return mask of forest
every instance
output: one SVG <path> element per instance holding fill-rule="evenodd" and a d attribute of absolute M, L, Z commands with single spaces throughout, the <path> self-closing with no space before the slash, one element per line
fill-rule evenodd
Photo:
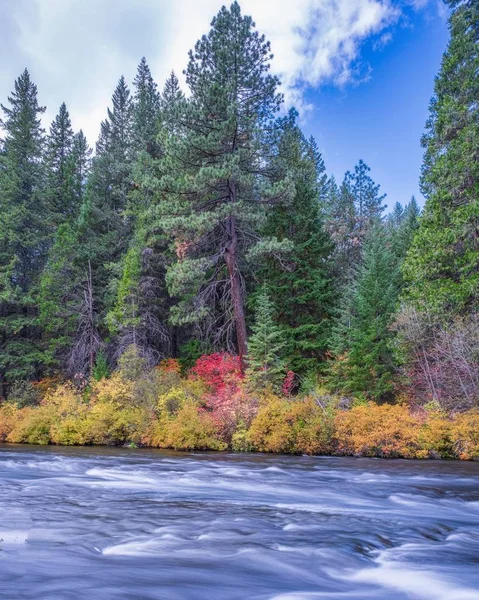
<path fill-rule="evenodd" d="M 41 95 L 26 68 L 2 105 L 0 163 L 0 441 L 40 444 L 129 444 L 188 450 L 201 449 L 418 458 L 479 459 L 479 44 L 479 3 L 475 0 L 448 0 L 450 37 L 435 84 L 422 142 L 424 153 L 420 188 L 426 200 L 422 211 L 413 196 L 386 211 L 385 194 L 362 159 L 339 182 L 329 175 L 315 139 L 305 137 L 297 110 L 285 106 L 278 78 L 269 72 L 273 50 L 237 2 L 221 9 L 189 54 L 183 90 L 174 71 L 161 87 L 154 81 L 146 59 L 142 58 L 131 86 L 120 76 L 93 151 L 82 131 L 73 131 L 67 106 L 63 102 L 48 131 L 43 130 Z"/>

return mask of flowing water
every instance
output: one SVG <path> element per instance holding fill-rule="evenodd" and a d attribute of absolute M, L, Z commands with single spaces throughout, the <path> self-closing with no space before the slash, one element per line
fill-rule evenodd
<path fill-rule="evenodd" d="M 479 600 L 479 463 L 389 461 L 370 459 L 329 458 L 220 454 L 182 454 L 145 450 L 83 448 L 65 449 L 0 445 L 0 599 L 5 600 L 284 600 L 347 599 L 388 600 Z"/>

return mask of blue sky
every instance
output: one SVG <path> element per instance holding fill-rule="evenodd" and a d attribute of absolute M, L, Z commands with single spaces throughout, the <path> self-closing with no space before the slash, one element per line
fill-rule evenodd
<path fill-rule="evenodd" d="M 329 85 L 307 92 L 307 101 L 315 107 L 303 125 L 305 130 L 316 138 L 322 149 L 327 169 L 338 179 L 361 158 L 371 167 L 371 175 L 387 195 L 386 201 L 390 207 L 398 201 L 404 204 L 414 194 L 422 205 L 423 199 L 418 188 L 422 156 L 420 140 L 428 114 L 429 100 L 433 92 L 434 78 L 440 66 L 441 58 L 448 40 L 447 24 L 443 15 L 433 8 L 418 12 L 410 11 L 407 22 L 395 29 L 391 40 L 381 49 L 374 48 L 374 40 L 369 40 L 362 48 L 360 60 L 371 68 L 366 82 L 341 88 Z"/>
<path fill-rule="evenodd" d="M 287 105 L 294 105 L 300 110 L 304 131 L 315 136 L 324 155 L 327 169 L 339 179 L 362 158 L 372 169 L 371 176 L 380 184 L 390 206 L 397 202 L 406 203 L 414 193 L 422 204 L 418 184 L 422 155 L 420 143 L 436 73 L 447 42 L 446 12 L 440 0 L 239 0 L 244 13 L 252 15 L 259 29 L 271 42 L 274 55 L 272 69 L 282 80 Z M 211 19 L 223 4 L 223 0 L 0 0 L 0 102 L 5 103 L 15 79 L 26 66 L 38 86 L 40 102 L 47 107 L 43 122 L 47 128 L 62 101 L 66 101 L 75 130 L 82 128 L 93 146 L 117 81 L 122 73 L 131 83 L 140 59 L 144 54 L 161 89 L 172 68 L 180 75 L 187 62 L 187 52 L 201 35 L 208 31 Z"/>

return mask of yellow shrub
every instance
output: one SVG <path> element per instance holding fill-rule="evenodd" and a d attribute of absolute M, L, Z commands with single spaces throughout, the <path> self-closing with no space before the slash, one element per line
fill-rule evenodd
<path fill-rule="evenodd" d="M 45 445 L 49 444 L 51 440 L 50 434 L 50 430 L 55 418 L 55 408 L 49 404 L 36 407 L 28 407 L 18 410 L 16 416 L 17 418 L 14 426 L 6 438 L 9 442 Z"/>
<path fill-rule="evenodd" d="M 55 422 L 51 425 L 50 432 L 50 439 L 53 444 L 64 445 L 84 445 L 87 441 L 86 431 L 87 427 L 87 422 L 84 416 L 73 415 L 63 418 L 61 421 Z"/>
<path fill-rule="evenodd" d="M 459 458 L 465 460 L 479 460 L 479 410 L 471 410 L 467 412 L 457 415 L 453 422 L 451 429 L 451 435 L 456 453 Z"/>
<path fill-rule="evenodd" d="M 120 406 L 131 406 L 133 397 L 134 382 L 122 377 L 120 373 L 116 372 L 108 379 L 106 378 L 92 382 L 91 391 L 90 402 L 113 402 Z"/>
<path fill-rule="evenodd" d="M 293 438 L 291 429 L 287 422 L 287 418 L 289 411 L 288 402 L 284 399 L 275 396 L 271 396 L 263 400 L 257 414 L 253 420 L 248 433 L 248 437 L 249 441 L 255 450 L 262 452 L 270 452 L 275 453 L 288 452 L 292 452 L 293 444 Z"/>
<path fill-rule="evenodd" d="M 19 411 L 15 404 L 11 404 L 6 402 L 0 405 L 0 442 L 3 442 L 11 432 L 18 421 L 18 416 Z"/>
<path fill-rule="evenodd" d="M 326 454 L 331 452 L 331 444 L 333 432 L 333 415 L 329 411 L 321 409 L 310 397 L 302 401 L 292 402 L 290 418 L 295 437 L 294 446 L 295 453 L 308 454 Z"/>
<path fill-rule="evenodd" d="M 208 413 L 201 411 L 195 403 L 191 401 L 186 401 L 184 405 L 180 408 L 176 415 L 170 416 L 164 415 L 157 421 L 151 434 L 151 445 L 162 448 L 172 448 L 176 450 L 225 450 L 228 446 L 218 438 L 217 429 L 211 417 Z"/>
<path fill-rule="evenodd" d="M 414 415 L 422 424 L 419 433 L 419 443 L 422 449 L 417 452 L 416 458 L 455 458 L 455 454 L 451 435 L 452 423 L 447 414 L 440 410 L 436 409 L 427 412 L 426 416 L 422 415 Z"/>
<path fill-rule="evenodd" d="M 90 409 L 86 418 L 84 434 L 86 443 L 105 445 L 119 445 L 128 442 L 139 443 L 143 432 L 146 429 L 149 415 L 144 409 L 138 407 L 120 408 L 117 403 L 104 401 L 93 404 Z"/>
<path fill-rule="evenodd" d="M 274 396 L 265 399 L 252 423 L 248 435 L 249 442 L 258 451 L 278 453 L 314 454 L 325 453 L 329 450 L 332 423 L 316 403 L 310 398 L 292 401 Z"/>
<path fill-rule="evenodd" d="M 157 404 L 157 408 L 159 415 L 165 414 L 172 415 L 178 412 L 184 405 L 188 401 L 199 404 L 205 392 L 204 384 L 200 381 L 188 380 L 183 380 L 173 387 L 164 393 L 159 395 Z"/>
<path fill-rule="evenodd" d="M 357 406 L 348 411 L 338 411 L 335 420 L 335 428 L 336 446 L 338 454 L 384 457 L 397 457 L 410 458 L 419 457 L 423 455 L 419 440 L 419 430 L 422 422 L 416 417 L 412 416 L 406 406 L 398 405 L 377 405 L 371 402 L 364 406 Z"/>

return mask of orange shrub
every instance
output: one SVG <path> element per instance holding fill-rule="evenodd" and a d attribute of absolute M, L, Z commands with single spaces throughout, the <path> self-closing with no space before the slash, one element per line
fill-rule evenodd
<path fill-rule="evenodd" d="M 419 432 L 421 425 L 421 420 L 411 415 L 407 407 L 402 405 L 378 405 L 370 401 L 368 404 L 354 407 L 348 411 L 339 411 L 336 416 L 335 423 L 336 450 L 338 454 L 392 458 L 393 457 L 413 458 L 422 456 L 419 438 Z"/>
<path fill-rule="evenodd" d="M 8 436 L 13 429 L 18 420 L 18 411 L 17 407 L 13 404 L 5 402 L 0 405 L 0 442 L 5 441 Z"/>
<path fill-rule="evenodd" d="M 169 358 L 165 358 L 167 359 L 162 360 L 156 368 L 162 373 L 172 373 L 181 374 L 181 365 L 177 359 Z"/>
<path fill-rule="evenodd" d="M 479 460 L 479 410 L 476 409 L 457 415 L 452 424 L 451 433 L 455 451 L 458 457 L 463 460 Z"/>

